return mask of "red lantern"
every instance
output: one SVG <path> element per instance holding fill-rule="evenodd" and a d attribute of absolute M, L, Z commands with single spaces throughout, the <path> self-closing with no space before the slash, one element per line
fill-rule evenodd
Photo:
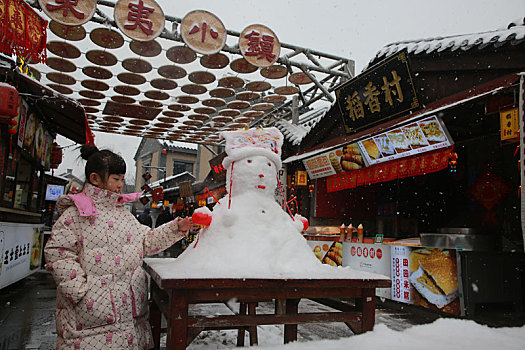
<path fill-rule="evenodd" d="M 15 117 L 18 113 L 18 102 L 19 96 L 17 90 L 12 86 L 8 84 L 4 83 L 0 83 L 0 122 L 4 122 L 11 123 L 13 117 Z"/>
<path fill-rule="evenodd" d="M 56 142 L 55 143 L 54 141 L 53 146 L 51 153 L 51 168 L 58 168 L 62 161 L 63 153 L 62 155 L 62 150 Z"/>

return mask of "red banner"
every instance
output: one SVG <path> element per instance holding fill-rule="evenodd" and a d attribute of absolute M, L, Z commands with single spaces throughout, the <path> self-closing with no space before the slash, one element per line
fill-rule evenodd
<path fill-rule="evenodd" d="M 364 168 L 327 177 L 327 192 L 332 192 L 339 191 L 360 186 L 389 181 L 399 178 L 422 175 L 442 170 L 448 167 L 450 154 L 453 150 L 453 146 L 436 151 L 391 161 L 374 165 Z"/>
<path fill-rule="evenodd" d="M 0 0 L 0 52 L 9 55 L 14 55 L 23 57 L 29 62 L 46 63 L 47 21 L 41 18 L 27 3 L 22 0 Z"/>

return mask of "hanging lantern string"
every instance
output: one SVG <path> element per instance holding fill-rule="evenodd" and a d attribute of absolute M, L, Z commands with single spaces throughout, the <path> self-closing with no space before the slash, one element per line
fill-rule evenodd
<path fill-rule="evenodd" d="M 278 186 L 279 188 L 284 201 L 287 208 L 290 216 L 291 216 L 292 220 L 295 221 L 295 218 L 293 216 L 289 206 L 288 207 L 288 202 L 286 202 L 286 199 L 280 182 L 278 177 L 277 176 L 277 180 Z"/>

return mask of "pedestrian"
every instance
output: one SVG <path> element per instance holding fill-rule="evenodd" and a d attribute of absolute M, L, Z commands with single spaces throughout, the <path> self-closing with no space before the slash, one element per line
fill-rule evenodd
<path fill-rule="evenodd" d="M 145 208 L 143 212 L 137 218 L 140 223 L 149 227 L 152 228 L 152 218 L 150 214 L 150 208 Z"/>
<path fill-rule="evenodd" d="M 83 145 L 80 149 L 81 157 L 87 161 L 85 169 L 86 181 L 80 194 L 61 196 L 57 202 L 60 217 L 53 227 L 52 234 L 45 247 L 46 267 L 51 271 L 57 286 L 57 307 L 56 311 L 57 349 L 95 349 L 118 348 L 146 349 L 153 346 L 150 326 L 148 321 L 147 274 L 141 269 L 143 257 L 160 252 L 185 236 L 191 225 L 191 220 L 178 218 L 155 229 L 142 225 L 123 204 L 138 199 L 141 193 L 121 194 L 127 167 L 122 157 L 108 150 L 99 150 L 94 146 Z"/>
<path fill-rule="evenodd" d="M 159 226 L 174 219 L 174 218 L 170 211 L 169 207 L 164 207 L 161 212 L 157 218 L 156 222 L 156 226 Z"/>

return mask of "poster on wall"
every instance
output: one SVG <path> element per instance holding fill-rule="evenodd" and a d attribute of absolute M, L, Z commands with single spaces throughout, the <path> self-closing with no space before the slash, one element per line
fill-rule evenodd
<path fill-rule="evenodd" d="M 392 299 L 401 302 L 412 304 L 439 311 L 456 315 L 460 315 L 461 311 L 459 296 L 457 263 L 455 250 L 432 248 L 418 248 L 392 245 L 391 250 L 391 257 Z"/>
<path fill-rule="evenodd" d="M 453 144 L 450 136 L 444 124 L 441 119 L 434 115 L 413 123 L 387 131 L 387 132 L 359 141 L 358 144 L 366 161 L 367 165 L 372 165 L 439 149 L 448 147 Z"/>
<path fill-rule="evenodd" d="M 391 273 L 390 264 L 390 245 L 344 242 L 342 252 L 342 266 L 348 266 L 355 270 L 381 274 L 390 277 Z M 391 288 L 376 288 L 376 295 L 385 298 L 391 298 Z"/>
<path fill-rule="evenodd" d="M 322 263 L 327 264 L 331 266 L 342 266 L 343 259 L 342 256 L 342 243 L 337 241 L 327 241 L 307 240 L 308 245 L 312 248 L 314 254 Z"/>
<path fill-rule="evenodd" d="M 16 223 L 0 223 L 0 289 L 20 280 L 40 269 L 43 240 L 43 225 L 24 224 Z"/>

